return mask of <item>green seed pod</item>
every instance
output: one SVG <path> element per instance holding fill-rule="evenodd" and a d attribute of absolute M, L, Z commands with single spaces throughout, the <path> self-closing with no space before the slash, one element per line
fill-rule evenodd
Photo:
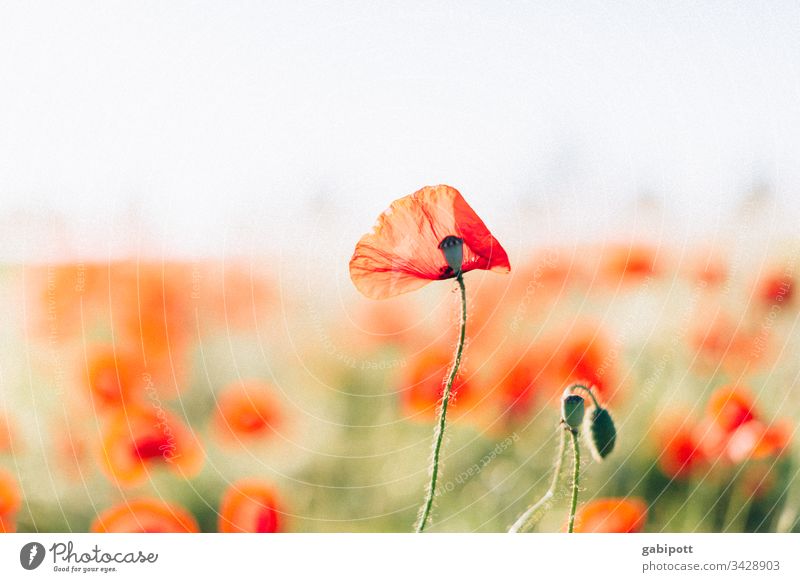
<path fill-rule="evenodd" d="M 608 410 L 601 408 L 594 408 L 591 413 L 586 418 L 588 442 L 592 455 L 597 461 L 601 461 L 613 451 L 616 439 L 616 429 L 612 418 Z"/>
<path fill-rule="evenodd" d="M 448 235 L 439 243 L 438 247 L 442 252 L 446 261 L 454 274 L 458 275 L 461 271 L 463 263 L 463 240 L 460 238 L 452 235 Z"/>
<path fill-rule="evenodd" d="M 571 430 L 579 430 L 584 418 L 585 410 L 585 406 L 584 399 L 580 396 L 575 394 L 571 394 L 566 390 L 562 398 L 562 420 Z"/>

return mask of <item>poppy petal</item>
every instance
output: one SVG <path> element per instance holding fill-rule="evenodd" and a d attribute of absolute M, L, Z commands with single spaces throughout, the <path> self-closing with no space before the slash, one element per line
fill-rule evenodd
<path fill-rule="evenodd" d="M 8 472 L 0 468 L 0 518 L 5 518 L 10 520 L 19 510 L 21 506 L 21 494 L 15 478 Z"/>
<path fill-rule="evenodd" d="M 137 499 L 124 502 L 110 508 L 100 514 L 91 525 L 91 532 L 96 533 L 195 533 L 199 532 L 199 527 L 194 517 L 182 507 L 162 501 L 153 499 Z"/>
<path fill-rule="evenodd" d="M 582 533 L 639 533 L 643 530 L 647 517 L 647 504 L 639 498 L 605 498 L 592 501 L 585 505 L 577 512 L 574 531 Z"/>
<path fill-rule="evenodd" d="M 275 495 L 271 486 L 263 481 L 252 479 L 244 479 L 232 485 L 226 492 L 221 503 L 219 515 L 219 533 L 274 533 L 280 530 L 281 520 Z"/>
<path fill-rule="evenodd" d="M 204 455 L 201 445 L 190 429 L 177 418 L 165 410 L 152 411 L 145 409 L 132 407 L 127 410 L 120 410 L 110 419 L 102 442 L 101 459 L 106 475 L 113 481 L 122 486 L 134 486 L 146 482 L 152 469 L 159 465 L 167 467 L 173 472 L 185 478 L 194 477 L 201 469 L 204 462 Z"/>
<path fill-rule="evenodd" d="M 218 402 L 218 408 L 215 413 L 213 423 L 215 433 L 227 444 L 241 444 L 246 442 L 259 440 L 274 434 L 281 421 L 281 414 L 279 405 L 271 392 L 271 388 L 267 383 L 256 380 L 247 380 L 229 385 L 221 393 Z"/>
<path fill-rule="evenodd" d="M 442 185 L 425 188 L 392 203 L 389 209 L 381 214 L 372 232 L 360 238 L 350 262 L 350 273 L 352 281 L 359 291 L 370 298 L 381 299 L 416 290 L 431 281 L 452 278 L 456 274 L 438 247 L 446 236 L 456 236 L 463 241 L 462 273 L 477 269 L 490 270 L 503 273 L 511 271 L 506 252 L 458 191 L 451 187 Z"/>

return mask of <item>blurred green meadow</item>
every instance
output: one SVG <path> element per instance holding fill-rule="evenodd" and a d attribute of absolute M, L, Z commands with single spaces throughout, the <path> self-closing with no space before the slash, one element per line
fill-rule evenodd
<path fill-rule="evenodd" d="M 376 303 L 353 294 L 335 298 L 319 291 L 319 281 L 304 286 L 250 263 L 119 261 L 5 266 L 0 273 L 0 343 L 0 522 L 7 531 L 204 531 L 411 532 L 427 482 L 434 414 L 456 338 L 459 301 L 452 281 L 437 282 L 414 294 Z M 787 241 L 781 253 L 754 257 L 738 249 L 671 249 L 639 242 L 615 245 L 519 250 L 513 257 L 511 275 L 467 273 L 468 341 L 447 431 L 431 531 L 502 532 L 548 488 L 558 440 L 558 398 L 569 381 L 590 382 L 613 414 L 620 434 L 616 450 L 601 464 L 585 454 L 579 505 L 610 498 L 639 499 L 646 505 L 645 532 L 798 531 L 800 527 L 796 427 L 799 416 L 798 299 L 794 285 L 797 245 Z M 568 493 L 562 489 L 536 530 L 563 531 Z M 147 528 L 137 520 L 131 501 L 150 500 Z M 241 483 L 258 484 L 261 497 L 236 495 Z M 174 515 L 189 515 L 175 526 Z"/>

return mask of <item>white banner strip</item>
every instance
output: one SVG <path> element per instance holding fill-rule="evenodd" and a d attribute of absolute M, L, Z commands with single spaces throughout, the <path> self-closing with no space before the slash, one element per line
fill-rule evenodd
<path fill-rule="evenodd" d="M 336 580 L 356 581 L 397 580 L 579 580 L 674 580 L 800 580 L 798 537 L 790 534 L 688 534 L 594 535 L 539 534 L 517 535 L 489 534 L 289 534 L 263 535 L 206 534 L 184 535 L 162 534 L 0 534 L 0 579 L 5 580 L 165 580 L 195 576 L 200 580 Z"/>

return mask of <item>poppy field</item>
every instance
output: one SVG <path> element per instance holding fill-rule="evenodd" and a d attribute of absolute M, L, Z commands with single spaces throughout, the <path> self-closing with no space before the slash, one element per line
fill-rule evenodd
<path fill-rule="evenodd" d="M 7 532 L 507 532 L 773 532 L 800 531 L 797 436 L 798 401 L 796 242 L 789 240 L 758 249 L 748 244 L 674 246 L 638 238 L 569 245 L 518 246 L 503 241 L 503 225 L 486 225 L 457 189 L 436 185 L 397 200 L 336 265 L 336 285 L 270 266 L 268 259 L 178 260 L 132 258 L 11 265 L 2 268 L 3 351 L 0 355 L 0 530 Z"/>

